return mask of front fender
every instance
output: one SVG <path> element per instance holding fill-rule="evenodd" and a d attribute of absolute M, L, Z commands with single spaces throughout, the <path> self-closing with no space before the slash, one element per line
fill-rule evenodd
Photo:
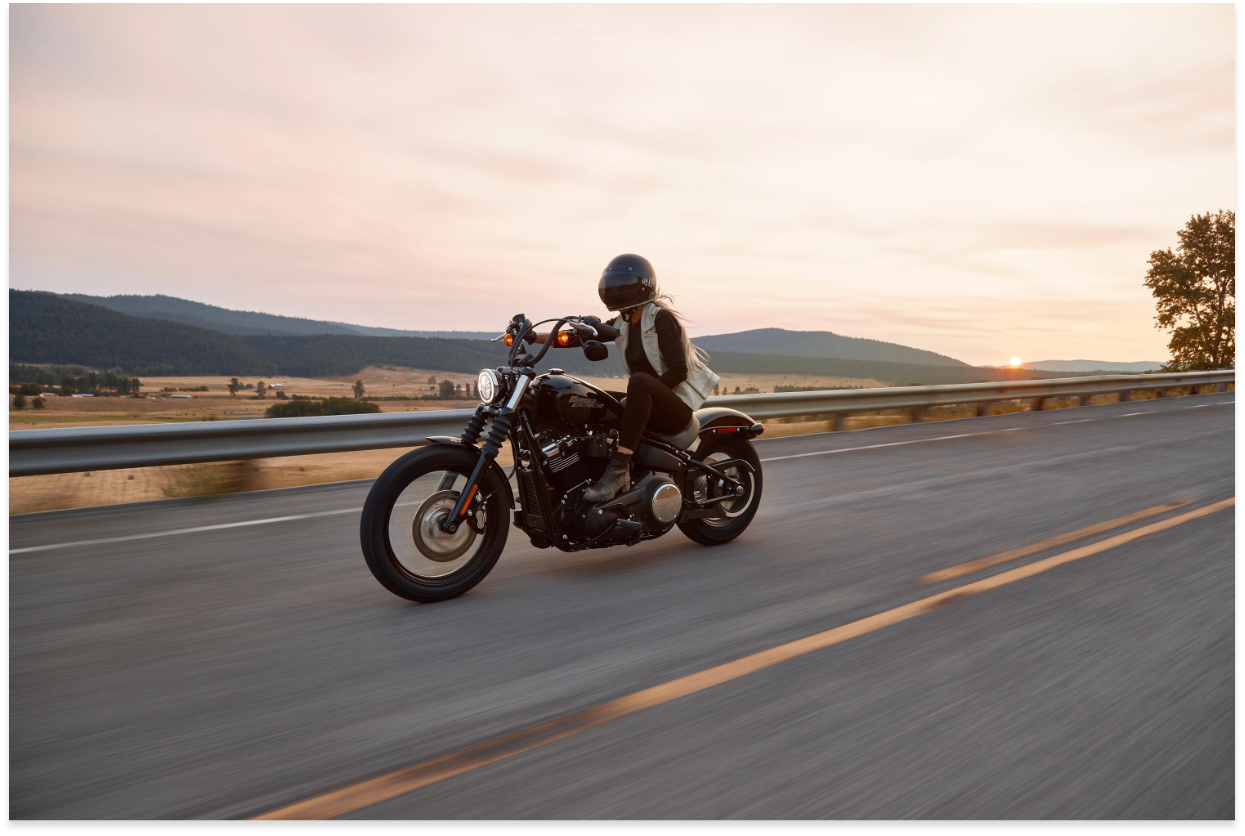
<path fill-rule="evenodd" d="M 459 437 L 439 436 L 425 437 L 428 443 L 437 445 L 461 447 L 479 455 L 479 448 L 466 444 Z M 508 481 L 503 470 L 494 459 L 490 464 L 490 469 L 495 470 L 496 474 L 500 481 L 509 487 Z M 509 509 L 515 510 L 515 502 L 512 490 L 507 489 L 504 493 Z"/>

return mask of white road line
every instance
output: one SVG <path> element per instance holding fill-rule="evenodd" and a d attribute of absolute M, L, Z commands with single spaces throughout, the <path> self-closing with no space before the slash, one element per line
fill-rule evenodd
<path fill-rule="evenodd" d="M 913 444 L 955 439 L 974 436 L 990 435 L 1018 431 L 1025 429 L 1020 427 L 976 433 L 968 433 L 928 438 L 853 447 L 780 456 L 761 458 L 760 462 L 766 462 L 835 454 Z"/>
<path fill-rule="evenodd" d="M 109 538 L 42 545 L 8 550 L 10 555 L 43 551 L 55 549 L 108 544 L 137 540 L 235 528 L 353 513 L 360 513 L 360 508 L 345 509 L 238 522 L 194 527 Z"/>
<path fill-rule="evenodd" d="M 9 555 L 23 554 L 57 549 L 99 545 L 170 536 L 316 518 L 361 512 L 361 508 L 351 508 L 286 516 L 138 534 L 120 537 L 49 544 L 8 550 Z M 991 435 L 1040 428 L 1041 427 L 1017 427 L 973 433 L 967 433 L 854 447 L 762 458 L 760 462 L 767 462 L 836 454 L 977 436 Z M 1051 425 L 1070 424 L 1155 413 L 1157 411 L 1148 411 L 1096 419 L 1084 419 L 1062 422 L 1055 422 Z M 1212 406 L 1234 404 L 1234 400 L 1212 404 L 1204 404 L 1198 406 Z"/>

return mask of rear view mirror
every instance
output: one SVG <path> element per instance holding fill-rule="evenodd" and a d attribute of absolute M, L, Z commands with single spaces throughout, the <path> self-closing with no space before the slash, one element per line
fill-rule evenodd
<path fill-rule="evenodd" d="M 583 348 L 584 356 L 591 361 L 599 361 L 607 359 L 609 354 L 606 346 L 598 341 L 592 340 L 584 341 Z"/>

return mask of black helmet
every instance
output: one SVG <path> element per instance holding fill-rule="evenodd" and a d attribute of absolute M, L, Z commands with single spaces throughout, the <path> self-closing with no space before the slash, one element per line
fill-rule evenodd
<path fill-rule="evenodd" d="M 603 271 L 598 287 L 599 295 L 607 308 L 614 311 L 622 310 L 644 304 L 655 299 L 657 294 L 656 277 L 651 264 L 643 257 L 631 254 L 616 256 Z"/>

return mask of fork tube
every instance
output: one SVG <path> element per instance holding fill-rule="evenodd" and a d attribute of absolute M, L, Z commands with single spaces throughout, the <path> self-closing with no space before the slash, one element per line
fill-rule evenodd
<path fill-rule="evenodd" d="M 516 379 L 514 390 L 505 407 L 499 409 L 494 417 L 481 449 L 480 455 L 450 514 L 443 518 L 440 524 L 441 529 L 453 534 L 467 513 L 471 502 L 477 492 L 478 482 L 483 472 L 494 460 L 500 450 L 501 444 L 508 438 L 517 406 L 526 390 L 531 376 L 520 376 Z"/>

